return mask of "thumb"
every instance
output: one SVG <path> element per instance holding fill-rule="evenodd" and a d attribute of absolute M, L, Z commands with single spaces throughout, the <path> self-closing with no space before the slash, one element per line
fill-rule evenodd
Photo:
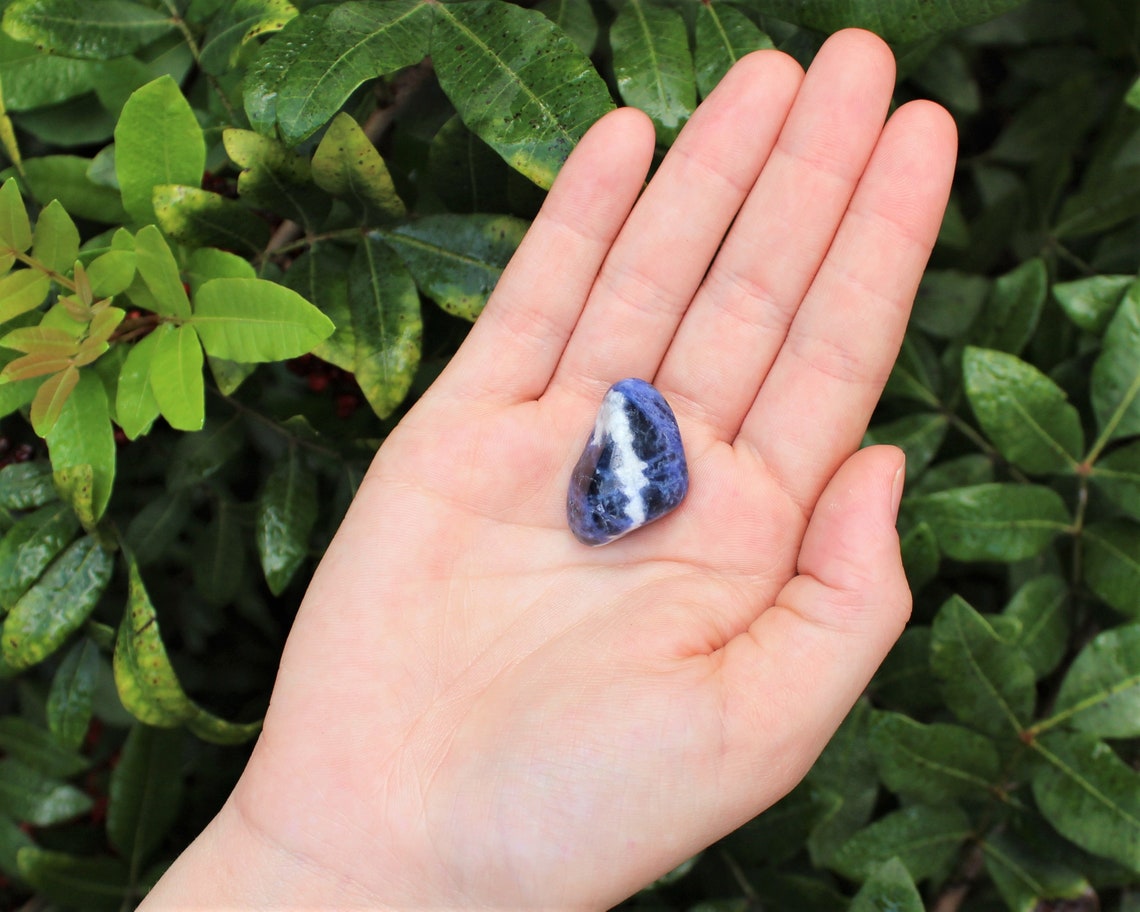
<path fill-rule="evenodd" d="M 789 581 L 775 601 L 742 636 L 727 645 L 722 675 L 729 749 L 738 748 L 745 764 L 761 741 L 771 744 L 773 732 L 783 732 L 780 768 L 763 770 L 757 785 L 766 794 L 750 796 L 766 802 L 775 800 L 797 783 L 842 721 L 903 629 L 910 614 L 911 598 L 902 565 L 895 522 L 906 460 L 897 448 L 881 446 L 860 450 L 846 460 L 818 500 L 802 542 L 796 577 Z"/>

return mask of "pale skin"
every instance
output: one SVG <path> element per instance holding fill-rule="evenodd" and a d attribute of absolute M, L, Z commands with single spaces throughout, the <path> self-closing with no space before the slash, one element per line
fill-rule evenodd
<path fill-rule="evenodd" d="M 858 446 L 900 344 L 911 304 L 941 220 L 955 161 L 955 130 L 949 114 L 931 102 L 910 103 L 887 117 L 895 70 L 888 47 L 867 32 L 845 31 L 828 40 L 807 74 L 778 51 L 744 58 L 700 107 L 643 193 L 655 137 L 646 116 L 626 108 L 603 117 L 579 144 L 461 351 L 383 445 L 308 591 L 285 649 L 265 727 L 248 767 L 224 809 L 153 890 L 144 909 L 602 909 L 617 902 L 775 802 L 801 780 L 909 619 L 910 601 L 894 525 L 904 466 L 899 450 Z M 566 485 L 607 386 L 627 376 L 649 379 L 662 391 L 677 415 L 690 463 L 691 492 L 676 513 L 613 544 L 593 550 L 575 541 L 565 523 Z"/>

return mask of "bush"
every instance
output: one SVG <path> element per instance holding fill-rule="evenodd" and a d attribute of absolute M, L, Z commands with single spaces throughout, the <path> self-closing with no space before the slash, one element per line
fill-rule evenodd
<path fill-rule="evenodd" d="M 826 33 L 849 24 L 869 26 L 894 43 L 901 63 L 897 98 L 934 97 L 956 114 L 963 138 L 959 179 L 905 344 L 866 439 L 906 449 L 908 489 L 899 523 L 916 618 L 805 782 L 775 807 L 628 903 L 629 908 L 903 910 L 932 909 L 1139 909 L 1140 857 L 1140 289 L 1136 276 L 1140 228 L 1140 4 L 1126 0 L 799 2 L 788 0 L 660 0 L 431 3 L 425 0 L 312 3 L 281 0 L 0 0 L 0 146 L 10 163 L 0 195 L 0 594 L 3 612 L 0 738 L 0 896 L 8 908 L 30 895 L 67 909 L 129 908 L 214 813 L 238 776 L 266 703 L 281 646 L 306 582 L 378 444 L 463 339 L 574 141 L 618 99 L 652 115 L 662 151 L 737 56 L 775 44 L 806 63 Z"/>

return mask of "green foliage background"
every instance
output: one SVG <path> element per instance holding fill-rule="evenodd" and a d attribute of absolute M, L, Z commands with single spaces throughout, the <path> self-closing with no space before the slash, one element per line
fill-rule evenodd
<path fill-rule="evenodd" d="M 662 152 L 733 61 L 753 49 L 777 46 L 807 64 L 827 33 L 851 24 L 872 28 L 893 43 L 901 65 L 896 98 L 935 97 L 957 116 L 963 147 L 954 193 L 902 352 L 867 438 L 905 448 L 909 483 L 899 523 L 916 618 L 805 782 L 775 807 L 627 903 L 640 909 L 947 910 L 1140 910 L 1140 82 L 1140 4 L 1133 0 L 818 0 L 540 0 L 289 2 L 285 0 L 0 0 L 0 178 L 0 659 L 0 906 L 129 909 L 220 805 L 244 763 L 298 599 L 377 446 L 462 341 L 568 152 L 592 121 L 618 102 L 650 113 Z"/>

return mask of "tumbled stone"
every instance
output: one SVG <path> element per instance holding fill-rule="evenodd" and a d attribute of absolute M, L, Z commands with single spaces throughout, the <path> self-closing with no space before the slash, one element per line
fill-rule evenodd
<path fill-rule="evenodd" d="M 688 471 L 677 421 L 665 399 L 651 384 L 636 378 L 618 381 L 605 394 L 591 436 L 571 475 L 567 503 L 569 527 L 579 541 L 592 546 L 608 543 L 668 514 L 680 504 L 688 491 Z"/>

